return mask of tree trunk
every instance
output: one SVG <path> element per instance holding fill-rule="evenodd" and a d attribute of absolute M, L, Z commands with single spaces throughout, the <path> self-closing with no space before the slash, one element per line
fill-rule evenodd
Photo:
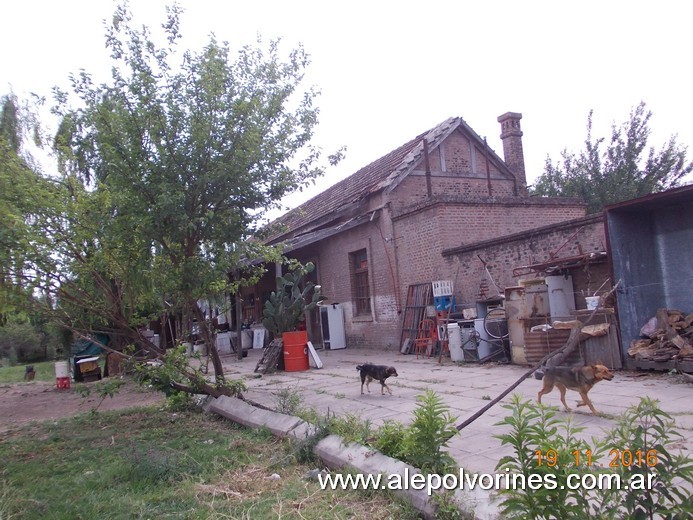
<path fill-rule="evenodd" d="M 242 343 L 242 300 L 240 290 L 240 283 L 237 288 L 236 297 L 236 330 L 237 358 L 240 362 L 243 358 Z M 240 280 L 240 274 L 239 272 L 236 278 Z"/>
<path fill-rule="evenodd" d="M 223 370 L 223 366 L 216 346 L 215 335 L 210 329 L 210 325 L 205 318 L 197 305 L 194 304 L 193 311 L 197 319 L 198 325 L 202 334 L 205 343 L 207 347 L 207 351 L 213 365 L 215 374 L 215 379 L 217 383 L 224 383 L 225 379 Z"/>

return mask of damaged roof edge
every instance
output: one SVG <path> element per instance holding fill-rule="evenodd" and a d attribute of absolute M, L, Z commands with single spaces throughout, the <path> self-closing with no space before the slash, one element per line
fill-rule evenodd
<path fill-rule="evenodd" d="M 381 210 L 383 208 L 377 208 L 364 214 L 349 219 L 336 225 L 318 230 L 308 232 L 286 240 L 284 242 L 284 253 L 291 252 L 315 243 L 340 233 L 372 221 Z"/>

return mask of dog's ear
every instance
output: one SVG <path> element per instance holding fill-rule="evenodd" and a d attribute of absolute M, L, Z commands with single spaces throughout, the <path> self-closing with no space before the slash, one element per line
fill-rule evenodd
<path fill-rule="evenodd" d="M 591 381 L 595 379 L 596 377 L 596 370 L 595 366 L 591 365 L 590 365 L 583 367 L 579 370 L 582 375 L 586 380 Z"/>

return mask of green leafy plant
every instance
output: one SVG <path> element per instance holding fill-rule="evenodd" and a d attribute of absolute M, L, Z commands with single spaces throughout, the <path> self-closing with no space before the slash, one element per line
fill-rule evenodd
<path fill-rule="evenodd" d="M 513 454 L 502 458 L 496 468 L 528 482 L 530 475 L 539 475 L 542 485 L 511 485 L 499 492 L 503 498 L 501 509 L 504 518 L 543 519 L 547 518 L 580 519 L 593 516 L 598 518 L 617 519 L 689 518 L 693 512 L 688 491 L 693 483 L 693 462 L 690 456 L 671 453 L 681 436 L 675 429 L 672 418 L 657 407 L 657 402 L 644 397 L 639 404 L 628 409 L 603 441 L 592 438 L 590 443 L 577 436 L 586 428 L 573 426 L 571 418 L 560 418 L 555 409 L 537 405 L 514 394 L 510 404 L 503 407 L 513 412 L 497 425 L 510 426 L 510 432 L 497 436 L 503 444 L 512 446 Z M 609 483 L 620 482 L 620 486 L 610 485 L 596 486 L 568 485 L 568 474 L 577 474 L 579 478 L 590 476 L 590 482 L 601 477 L 609 477 Z M 655 484 L 648 489 L 649 479 Z"/>
<path fill-rule="evenodd" d="M 596 460 L 602 453 L 597 449 L 592 449 L 587 443 L 576 436 L 586 428 L 575 426 L 570 418 L 559 417 L 555 409 L 532 403 L 515 394 L 510 404 L 502 406 L 513 413 L 496 425 L 508 425 L 512 428 L 508 433 L 496 436 L 502 444 L 512 446 L 514 454 L 501 458 L 496 469 L 500 471 L 507 471 L 527 482 L 531 475 L 538 475 L 543 484 L 535 486 L 525 485 L 511 486 L 500 491 L 505 498 L 501 507 L 505 518 L 582 518 L 590 508 L 587 495 L 583 489 L 573 489 L 567 485 L 568 475 L 578 473 L 595 472 L 596 467 L 577 464 L 575 457 L 589 453 Z"/>
<path fill-rule="evenodd" d="M 199 409 L 193 395 L 185 392 L 173 391 L 167 395 L 166 402 L 166 409 L 172 412 L 194 411 Z"/>
<path fill-rule="evenodd" d="M 414 419 L 410 426 L 405 427 L 396 422 L 386 422 L 376 433 L 372 445 L 384 454 L 411 464 L 425 473 L 443 474 L 449 472 L 456 467 L 455 461 L 444 449 L 450 440 L 457 432 L 455 425 L 457 418 L 450 415 L 448 408 L 436 393 L 427 389 L 424 394 L 417 396 L 418 407 L 413 411 Z"/>
<path fill-rule="evenodd" d="M 353 442 L 362 444 L 366 444 L 373 433 L 370 421 L 366 420 L 362 420 L 359 416 L 350 413 L 343 416 L 333 416 L 329 418 L 329 427 L 330 433 L 340 436 L 346 443 Z"/>
<path fill-rule="evenodd" d="M 386 420 L 383 424 L 377 431 L 371 443 L 376 448 L 384 454 L 399 460 L 403 460 L 406 455 L 405 450 L 404 441 L 407 430 L 403 424 L 398 421 L 390 420 Z"/>
<path fill-rule="evenodd" d="M 304 282 L 305 276 L 314 270 L 314 264 L 310 262 L 304 265 L 294 261 L 291 265 L 289 271 L 281 277 L 277 278 L 277 291 L 271 293 L 269 299 L 265 302 L 263 312 L 263 325 L 276 336 L 285 332 L 294 331 L 305 318 L 305 312 L 314 309 L 323 298 L 320 292 L 320 287 L 309 281 Z M 312 297 L 307 299 L 311 291 L 313 291 Z"/>
<path fill-rule="evenodd" d="M 610 431 L 606 443 L 611 452 L 609 457 L 622 481 L 632 482 L 637 479 L 647 482 L 648 475 L 655 474 L 654 487 L 637 490 L 630 489 L 625 493 L 621 490 L 604 490 L 605 505 L 609 507 L 623 507 L 623 518 L 643 519 L 662 518 L 691 518 L 693 514 L 693 503 L 690 496 L 690 491 L 693 487 L 693 459 L 687 454 L 676 454 L 672 453 L 676 443 L 684 437 L 675 429 L 674 419 L 658 407 L 658 401 L 648 398 L 641 398 L 639 404 L 629 408 L 619 420 L 616 427 Z"/>
<path fill-rule="evenodd" d="M 277 411 L 284 414 L 293 415 L 297 415 L 300 409 L 303 399 L 301 393 L 295 389 L 287 388 L 283 388 L 274 394 L 277 401 Z"/>
<path fill-rule="evenodd" d="M 217 378 L 215 382 L 209 381 L 206 375 L 205 366 L 192 364 L 184 346 L 180 345 L 175 348 L 167 350 L 165 356 L 154 361 L 134 363 L 134 367 L 137 379 L 142 384 L 147 384 L 165 393 L 169 397 L 179 392 L 185 392 L 191 394 L 205 394 L 214 396 L 223 395 L 237 396 L 247 388 L 243 380 L 227 380 L 223 378 Z M 178 382 L 182 380 L 188 381 L 186 386 Z M 199 353 L 191 357 L 199 357 Z"/>

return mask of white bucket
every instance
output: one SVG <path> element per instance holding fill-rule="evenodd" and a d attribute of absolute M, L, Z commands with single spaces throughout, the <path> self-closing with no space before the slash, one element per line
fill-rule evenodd
<path fill-rule="evenodd" d="M 588 296 L 586 297 L 585 298 L 586 302 L 587 310 L 594 310 L 598 308 L 599 307 L 600 297 L 598 296 Z"/>
<path fill-rule="evenodd" d="M 451 360 L 457 362 L 464 361 L 464 354 L 462 348 L 462 336 L 460 326 L 456 323 L 447 324 L 449 343 L 449 348 Z"/>
<path fill-rule="evenodd" d="M 65 378 L 69 377 L 68 362 L 66 361 L 61 361 L 59 362 L 55 362 L 55 369 L 56 379 L 61 378 Z"/>

